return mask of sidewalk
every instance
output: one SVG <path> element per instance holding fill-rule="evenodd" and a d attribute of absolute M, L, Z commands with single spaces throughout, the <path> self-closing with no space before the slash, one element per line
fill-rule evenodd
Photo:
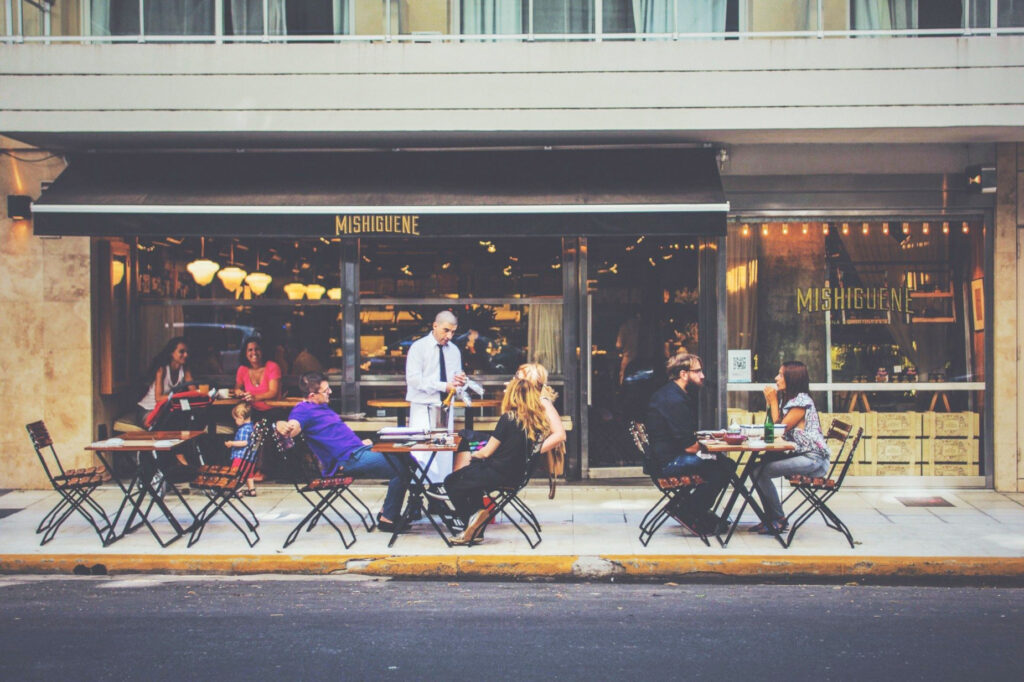
<path fill-rule="evenodd" d="M 0 572 L 71 573 L 76 566 L 102 565 L 108 572 L 362 574 L 405 578 L 667 580 L 717 576 L 751 579 L 936 579 L 941 577 L 1024 579 L 1024 494 L 1003 494 L 985 490 L 893 489 L 877 490 L 846 488 L 834 498 L 833 507 L 851 529 L 857 544 L 855 549 L 816 517 L 798 531 L 792 549 L 784 549 L 771 537 L 747 534 L 742 524 L 726 549 L 713 540 L 710 548 L 669 520 L 645 549 L 637 539 L 639 520 L 658 496 L 651 484 L 630 485 L 561 485 L 554 500 L 547 500 L 547 485 L 530 486 L 524 496 L 543 524 L 543 542 L 533 551 L 507 520 L 489 527 L 483 544 L 470 548 L 447 548 L 426 521 L 419 522 L 389 550 L 387 534 L 358 527 L 354 547 L 345 551 L 333 529 L 323 523 L 283 550 L 284 537 L 310 508 L 290 485 L 266 485 L 250 503 L 261 521 L 261 541 L 252 549 L 222 516 L 212 521 L 193 549 L 182 539 L 163 550 L 144 527 L 105 549 L 81 517 L 72 517 L 48 545 L 41 548 L 34 527 L 58 497 L 51 491 L 12 491 L 0 495 Z M 354 488 L 376 514 L 384 495 L 384 485 L 371 482 Z M 98 498 L 107 509 L 115 508 L 122 496 L 115 488 L 104 488 Z M 951 506 L 907 506 L 901 499 L 940 498 Z M 749 510 L 743 519 L 746 525 L 756 520 Z"/>

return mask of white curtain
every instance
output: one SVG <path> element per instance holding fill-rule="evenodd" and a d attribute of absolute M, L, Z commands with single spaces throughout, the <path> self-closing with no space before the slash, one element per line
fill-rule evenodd
<path fill-rule="evenodd" d="M 544 303 L 529 305 L 528 328 L 528 354 L 530 361 L 542 364 L 553 374 L 562 372 L 561 344 L 562 340 L 562 303 Z"/>
<path fill-rule="evenodd" d="M 536 34 L 561 34 L 584 33 L 592 31 L 593 8 L 592 3 L 586 0 L 533 0 L 533 29 Z"/>
<path fill-rule="evenodd" d="M 673 0 L 633 0 L 633 6 L 634 22 L 637 33 L 671 33 L 674 29 Z"/>
<path fill-rule="evenodd" d="M 917 28 L 917 8 L 918 0 L 851 0 L 851 22 L 853 30 L 869 30 L 910 29 Z"/>
<path fill-rule="evenodd" d="M 680 0 L 678 7 L 677 33 L 702 33 L 721 32 L 725 31 L 727 0 Z"/>
<path fill-rule="evenodd" d="M 230 4 L 233 33 L 237 35 L 259 35 L 263 33 L 263 0 L 229 0 Z M 267 0 L 267 32 L 271 35 L 282 35 L 286 33 L 285 12 L 285 0 Z"/>
<path fill-rule="evenodd" d="M 462 33 L 469 35 L 486 35 L 521 34 L 526 32 L 523 22 L 523 0 L 461 0 L 461 17 Z"/>

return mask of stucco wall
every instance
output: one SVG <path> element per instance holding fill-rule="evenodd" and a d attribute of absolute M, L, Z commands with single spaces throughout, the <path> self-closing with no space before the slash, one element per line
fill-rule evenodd
<path fill-rule="evenodd" d="M 94 458 L 81 447 L 92 440 L 93 389 L 90 300 L 90 243 L 88 238 L 41 239 L 33 236 L 30 221 L 13 221 L 6 216 L 6 196 L 13 194 L 39 196 L 40 182 L 53 179 L 63 167 L 62 159 L 29 150 L 12 152 L 24 161 L 0 154 L 0 196 L 4 200 L 0 225 L 0 408 L 0 488 L 32 488 L 48 486 L 24 427 L 29 422 L 44 419 L 61 454 L 74 466 L 89 466 Z M 0 137 L 0 146 L 9 149 L 13 141 Z"/>
<path fill-rule="evenodd" d="M 870 141 L 907 142 L 1021 140 L 1024 115 L 1024 37 L 970 38 L 562 43 L 215 45 L 0 45 L 0 86 L 5 133 L 29 132 L 350 135 L 373 133 L 637 133 L 722 142 Z"/>

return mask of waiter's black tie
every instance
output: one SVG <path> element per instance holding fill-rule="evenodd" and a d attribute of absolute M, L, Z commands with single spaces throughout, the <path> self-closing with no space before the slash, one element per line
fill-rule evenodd
<path fill-rule="evenodd" d="M 438 344 L 440 375 L 440 381 L 447 383 L 447 376 L 445 359 L 444 354 L 444 347 Z M 442 404 L 448 392 L 442 391 L 440 394 Z"/>

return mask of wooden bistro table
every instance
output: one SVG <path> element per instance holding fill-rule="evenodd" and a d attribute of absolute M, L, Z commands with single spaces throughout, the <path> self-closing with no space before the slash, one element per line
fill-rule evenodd
<path fill-rule="evenodd" d="M 103 540 L 106 546 L 134 531 L 144 524 L 162 547 L 167 546 L 190 531 L 195 521 L 195 513 L 171 481 L 167 479 L 159 459 L 159 453 L 175 453 L 186 447 L 193 447 L 196 439 L 205 433 L 201 430 L 185 431 L 137 431 L 124 433 L 119 438 L 96 442 L 84 448 L 96 453 L 125 496 L 115 513 L 108 536 Z M 138 465 L 130 482 L 126 483 L 119 478 L 115 472 L 111 455 L 116 452 L 138 452 Z M 169 539 L 164 540 L 150 516 L 155 505 L 173 531 Z M 169 495 L 174 496 L 183 507 L 189 518 L 183 523 L 169 507 L 166 500 Z M 166 485 L 166 492 L 162 494 L 159 489 L 161 476 Z M 119 523 L 127 510 L 128 514 L 123 526 Z"/>
<path fill-rule="evenodd" d="M 397 421 L 397 426 L 401 427 L 406 426 L 410 404 L 408 400 L 392 399 L 372 399 L 367 401 L 368 407 L 396 409 Z M 465 426 L 468 430 L 473 428 L 473 408 L 491 408 L 500 407 L 501 399 L 474 399 L 471 404 L 466 410 L 465 417 Z M 453 401 L 455 407 L 467 407 L 463 401 Z"/>
<path fill-rule="evenodd" d="M 395 520 L 395 529 L 388 543 L 389 548 L 393 546 L 401 530 L 409 525 L 417 509 L 421 509 L 423 513 L 448 547 L 452 546 L 445 530 L 452 530 L 436 520 L 428 504 L 424 504 L 423 495 L 429 483 L 427 479 L 430 467 L 438 452 L 456 452 L 460 439 L 456 436 L 454 445 L 442 445 L 425 442 L 410 444 L 401 442 L 383 441 L 374 445 L 371 450 L 384 454 L 397 474 L 408 480 L 408 500 L 400 519 Z M 412 455 L 412 453 L 430 453 L 421 461 Z"/>
<path fill-rule="evenodd" d="M 795 445 L 776 436 L 774 443 L 748 440 L 739 445 L 731 445 L 723 441 L 712 439 L 700 440 L 701 449 L 705 452 L 723 456 L 738 453 L 737 463 L 743 467 L 742 474 L 738 475 L 734 472 L 731 479 L 733 490 L 721 514 L 721 518 L 728 518 L 740 496 L 744 500 L 724 540 L 719 533 L 715 535 L 723 548 L 728 544 L 738 525 L 743 512 L 749 503 L 760 521 L 767 522 L 766 516 L 749 486 L 751 477 L 758 464 L 794 456 Z M 772 533 L 776 540 L 786 549 L 786 544 L 780 533 Z"/>

